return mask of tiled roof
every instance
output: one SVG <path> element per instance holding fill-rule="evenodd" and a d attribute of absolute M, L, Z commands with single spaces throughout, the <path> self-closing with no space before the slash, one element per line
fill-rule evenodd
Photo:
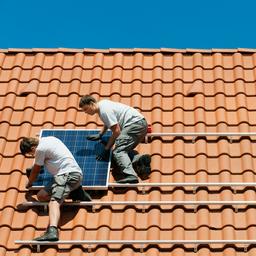
<path fill-rule="evenodd" d="M 96 128 L 103 125 L 99 118 L 86 115 L 78 108 L 79 98 L 85 94 L 93 94 L 97 99 L 108 98 L 128 104 L 140 110 L 151 124 L 153 132 L 256 132 L 256 49 L 214 49 L 210 50 L 180 49 L 110 49 L 106 50 L 88 49 L 9 49 L 0 51 L 0 212 L 0 255 L 82 255 L 88 251 L 84 246 L 71 246 L 47 247 L 39 254 L 27 246 L 21 246 L 14 243 L 16 239 L 30 240 L 44 231 L 48 223 L 48 216 L 37 209 L 31 209 L 24 212 L 18 210 L 16 206 L 25 200 L 25 168 L 32 164 L 32 159 L 24 158 L 19 152 L 19 140 L 24 136 L 35 136 L 43 128 Z M 252 206 L 241 206 L 236 210 L 231 206 L 200 206 L 195 212 L 192 206 L 153 206 L 145 209 L 145 213 L 136 206 L 122 207 L 124 206 L 101 207 L 94 213 L 82 208 L 63 210 L 60 225 L 60 239 L 118 239 L 147 239 L 151 240 L 186 239 L 256 239 L 256 208 Z M 193 144 L 191 137 L 165 138 L 154 138 L 150 143 L 138 145 L 138 151 L 152 154 L 152 172 L 148 182 L 255 182 L 256 149 L 254 145 L 255 137 L 234 137 L 232 144 L 226 137 L 199 137 Z M 135 189 L 117 190 L 112 188 L 100 199 L 105 201 L 190 200 L 256 200 L 254 187 L 239 188 L 235 191 L 229 187 L 204 187 L 194 190 L 190 187 L 162 187 L 147 189 L 145 193 Z M 256 247 L 252 244 L 245 253 L 238 245 L 211 245 L 201 245 L 195 255 L 193 245 L 172 246 L 168 245 L 152 245 L 145 248 L 144 255 L 150 256 L 161 255 L 177 255 L 181 256 L 200 255 L 228 256 L 256 255 Z M 138 245 L 128 246 L 112 245 L 104 246 L 93 247 L 90 255 L 141 255 Z"/>

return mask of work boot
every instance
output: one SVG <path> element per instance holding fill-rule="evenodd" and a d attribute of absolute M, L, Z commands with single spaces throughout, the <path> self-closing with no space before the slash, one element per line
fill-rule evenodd
<path fill-rule="evenodd" d="M 151 156 L 148 154 L 144 154 L 146 155 L 142 155 L 139 159 L 136 164 L 136 170 L 138 174 L 141 178 L 143 180 L 148 178 L 150 174 L 151 170 L 151 165 L 150 167 L 151 160 Z"/>
<path fill-rule="evenodd" d="M 92 199 L 89 194 L 85 191 L 83 189 L 81 185 L 78 188 L 70 192 L 69 196 L 72 200 L 73 201 L 92 201 Z"/>
<path fill-rule="evenodd" d="M 38 237 L 33 240 L 37 241 L 57 241 L 59 240 L 59 236 L 57 227 L 53 226 L 49 226 L 46 231 L 45 233 Z"/>
<path fill-rule="evenodd" d="M 124 178 L 116 181 L 118 182 L 116 183 L 127 183 L 134 184 L 139 182 L 138 178 L 136 176 L 132 175 L 128 175 Z"/>

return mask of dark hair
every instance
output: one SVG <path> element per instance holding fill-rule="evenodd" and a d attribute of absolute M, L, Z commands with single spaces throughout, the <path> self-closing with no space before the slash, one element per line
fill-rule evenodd
<path fill-rule="evenodd" d="M 91 104 L 96 103 L 96 99 L 92 96 L 90 95 L 86 95 L 84 96 L 80 99 L 79 106 L 81 108 L 86 105 L 90 105 Z"/>
<path fill-rule="evenodd" d="M 37 146 L 38 146 L 39 142 L 38 139 L 29 137 L 24 137 L 20 143 L 20 150 L 22 154 L 22 155 L 26 155 L 26 154 L 31 152 L 32 151 L 32 147 Z"/>

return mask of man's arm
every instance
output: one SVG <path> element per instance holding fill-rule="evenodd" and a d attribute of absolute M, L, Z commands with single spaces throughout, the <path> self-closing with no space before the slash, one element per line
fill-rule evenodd
<path fill-rule="evenodd" d="M 89 134 L 86 138 L 89 140 L 93 141 L 97 141 L 101 139 L 101 138 L 107 130 L 108 129 L 105 125 L 100 132 L 96 134 L 90 135 Z"/>
<path fill-rule="evenodd" d="M 102 137 L 105 133 L 107 131 L 108 127 L 104 125 L 101 131 L 100 132 L 100 136 Z"/>
<path fill-rule="evenodd" d="M 110 128 L 112 132 L 112 136 L 110 138 L 106 146 L 105 147 L 106 150 L 110 150 L 114 144 L 117 137 L 120 135 L 121 131 L 119 124 L 116 124 L 114 125 Z"/>
<path fill-rule="evenodd" d="M 37 177 L 40 172 L 41 166 L 34 164 L 34 166 L 33 167 L 27 183 L 26 185 L 26 189 L 27 188 L 31 187 L 33 182 L 35 181 Z"/>

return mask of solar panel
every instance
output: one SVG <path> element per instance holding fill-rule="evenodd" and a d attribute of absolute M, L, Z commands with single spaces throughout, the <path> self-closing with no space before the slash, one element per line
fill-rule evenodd
<path fill-rule="evenodd" d="M 82 184 L 84 188 L 99 189 L 106 189 L 108 185 L 108 181 L 111 162 L 111 155 L 108 161 L 101 160 L 103 161 L 96 160 L 95 150 L 97 146 L 100 142 L 96 141 L 91 141 L 85 138 L 88 136 L 99 133 L 99 130 L 77 130 L 49 129 L 41 129 L 40 137 L 54 136 L 61 140 L 67 147 L 70 150 L 83 172 L 83 180 Z M 37 179 L 33 184 L 32 188 L 42 187 L 52 180 L 52 175 L 46 170 L 42 170 L 39 175 Z M 101 139 L 106 142 L 111 135 L 111 131 L 107 131 Z"/>

